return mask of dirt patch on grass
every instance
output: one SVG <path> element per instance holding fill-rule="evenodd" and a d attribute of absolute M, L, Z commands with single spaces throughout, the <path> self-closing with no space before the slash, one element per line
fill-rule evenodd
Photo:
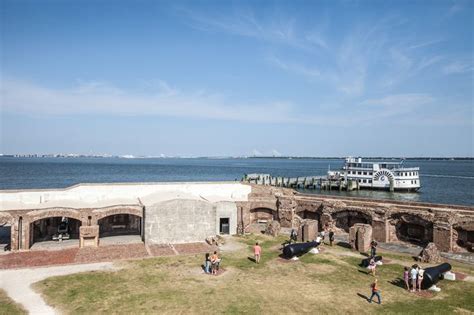
<path fill-rule="evenodd" d="M 457 272 L 452 272 L 455 274 L 456 280 L 459 280 L 462 281 L 466 279 L 469 276 L 463 273 Z"/>

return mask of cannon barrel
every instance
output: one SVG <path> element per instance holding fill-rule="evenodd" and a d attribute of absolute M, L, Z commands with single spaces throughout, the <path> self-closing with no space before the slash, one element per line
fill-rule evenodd
<path fill-rule="evenodd" d="M 312 247 L 316 247 L 321 243 L 317 242 L 313 241 L 314 242 L 298 243 L 286 245 L 283 249 L 283 255 L 287 258 L 289 259 L 295 256 L 299 256 L 309 251 Z"/>
<path fill-rule="evenodd" d="M 424 269 L 423 279 L 422 284 L 422 289 L 427 289 L 436 284 L 440 279 L 443 273 L 450 271 L 452 267 L 449 263 L 444 263 L 437 266 L 431 267 Z"/>
<path fill-rule="evenodd" d="M 362 260 L 360 266 L 364 267 L 368 267 L 370 263 L 371 258 L 366 258 Z M 382 256 L 375 256 L 374 259 L 375 262 L 381 261 L 382 260 Z"/>

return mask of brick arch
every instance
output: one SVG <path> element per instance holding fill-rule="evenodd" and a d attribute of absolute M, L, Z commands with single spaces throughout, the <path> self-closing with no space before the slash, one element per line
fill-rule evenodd
<path fill-rule="evenodd" d="M 85 224 L 86 216 L 80 210 L 69 208 L 50 208 L 48 209 L 40 209 L 28 212 L 23 218 L 24 220 L 23 224 L 25 231 L 24 229 L 23 243 L 26 248 L 30 248 L 34 243 L 38 242 L 35 236 L 35 222 L 46 219 L 52 218 L 65 217 L 76 221 L 70 221 L 68 225 L 76 227 L 74 229 L 78 235 L 79 231 L 79 227 Z M 43 239 L 48 234 L 42 236 Z M 39 241 L 42 241 L 41 237 Z"/>
<path fill-rule="evenodd" d="M 264 201 L 260 202 L 251 202 L 249 207 L 251 211 L 255 209 L 261 209 L 263 208 L 270 209 L 275 212 L 278 211 L 277 204 L 276 202 Z"/>
<path fill-rule="evenodd" d="M 125 207 L 127 206 L 123 207 L 118 207 L 108 208 L 96 209 L 92 211 L 92 215 L 95 221 L 98 222 L 99 220 L 109 216 L 121 214 L 128 214 L 137 216 L 141 218 L 143 218 L 143 208 L 138 206 L 130 207 Z"/>
<path fill-rule="evenodd" d="M 260 220 L 276 220 L 278 219 L 277 214 L 277 210 L 275 209 L 270 208 L 266 207 L 255 207 L 251 209 L 250 208 L 249 214 L 250 212 L 250 223 L 255 223 L 259 221 Z"/>
<path fill-rule="evenodd" d="M 29 212 L 23 218 L 30 223 L 43 219 L 55 217 L 66 217 L 78 220 L 82 222 L 84 221 L 84 217 L 79 210 L 64 208 L 52 208 L 46 209 L 36 210 Z"/>

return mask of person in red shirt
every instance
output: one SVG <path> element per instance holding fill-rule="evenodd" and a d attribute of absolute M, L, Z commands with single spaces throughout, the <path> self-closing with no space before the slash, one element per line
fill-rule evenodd
<path fill-rule="evenodd" d="M 261 251 L 262 251 L 261 247 L 260 247 L 258 242 L 257 242 L 254 247 L 253 250 L 254 248 L 254 258 L 256 263 L 258 264 L 260 261 Z"/>
<path fill-rule="evenodd" d="M 371 283 L 371 288 L 372 292 L 371 296 L 368 301 L 370 303 L 371 303 L 374 296 L 377 296 L 378 300 L 378 304 L 381 304 L 381 297 L 377 282 L 377 280 L 376 278 L 372 284 Z"/>

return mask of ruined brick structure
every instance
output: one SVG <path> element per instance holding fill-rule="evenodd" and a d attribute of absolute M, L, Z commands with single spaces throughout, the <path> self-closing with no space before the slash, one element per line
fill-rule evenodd
<path fill-rule="evenodd" d="M 10 227 L 10 246 L 12 250 L 28 250 L 35 241 L 49 240 L 60 219 L 66 216 L 70 223 L 72 237 L 82 241 L 77 243 L 86 246 L 98 246 L 100 236 L 127 234 L 140 235 L 144 242 L 158 243 L 203 241 L 206 237 L 221 233 L 235 234 L 252 230 L 252 225 L 259 224 L 266 228 L 270 222 L 277 221 L 282 228 L 300 228 L 305 222 L 308 226 L 306 237 L 312 237 L 325 226 L 337 233 L 348 233 L 350 228 L 358 223 L 371 225 L 373 239 L 379 242 L 408 242 L 424 245 L 433 242 L 441 252 L 473 251 L 474 241 L 474 207 L 429 204 L 300 194 L 291 189 L 229 182 L 221 183 L 192 183 L 112 184 L 80 185 L 61 190 L 39 191 L 0 191 L 0 226 Z"/>
<path fill-rule="evenodd" d="M 350 227 L 358 223 L 368 224 L 372 226 L 372 238 L 379 242 L 408 242 L 423 245 L 434 242 L 441 251 L 452 252 L 474 251 L 474 207 L 405 202 L 386 200 L 377 200 L 317 195 L 300 194 L 289 189 L 266 186 L 253 186 L 249 201 L 238 205 L 240 223 L 245 229 L 253 223 L 257 217 L 270 217 L 279 221 L 282 227 L 298 228 L 305 219 L 318 220 L 320 231 L 323 227 L 332 228 L 336 233 L 349 232 Z"/>

